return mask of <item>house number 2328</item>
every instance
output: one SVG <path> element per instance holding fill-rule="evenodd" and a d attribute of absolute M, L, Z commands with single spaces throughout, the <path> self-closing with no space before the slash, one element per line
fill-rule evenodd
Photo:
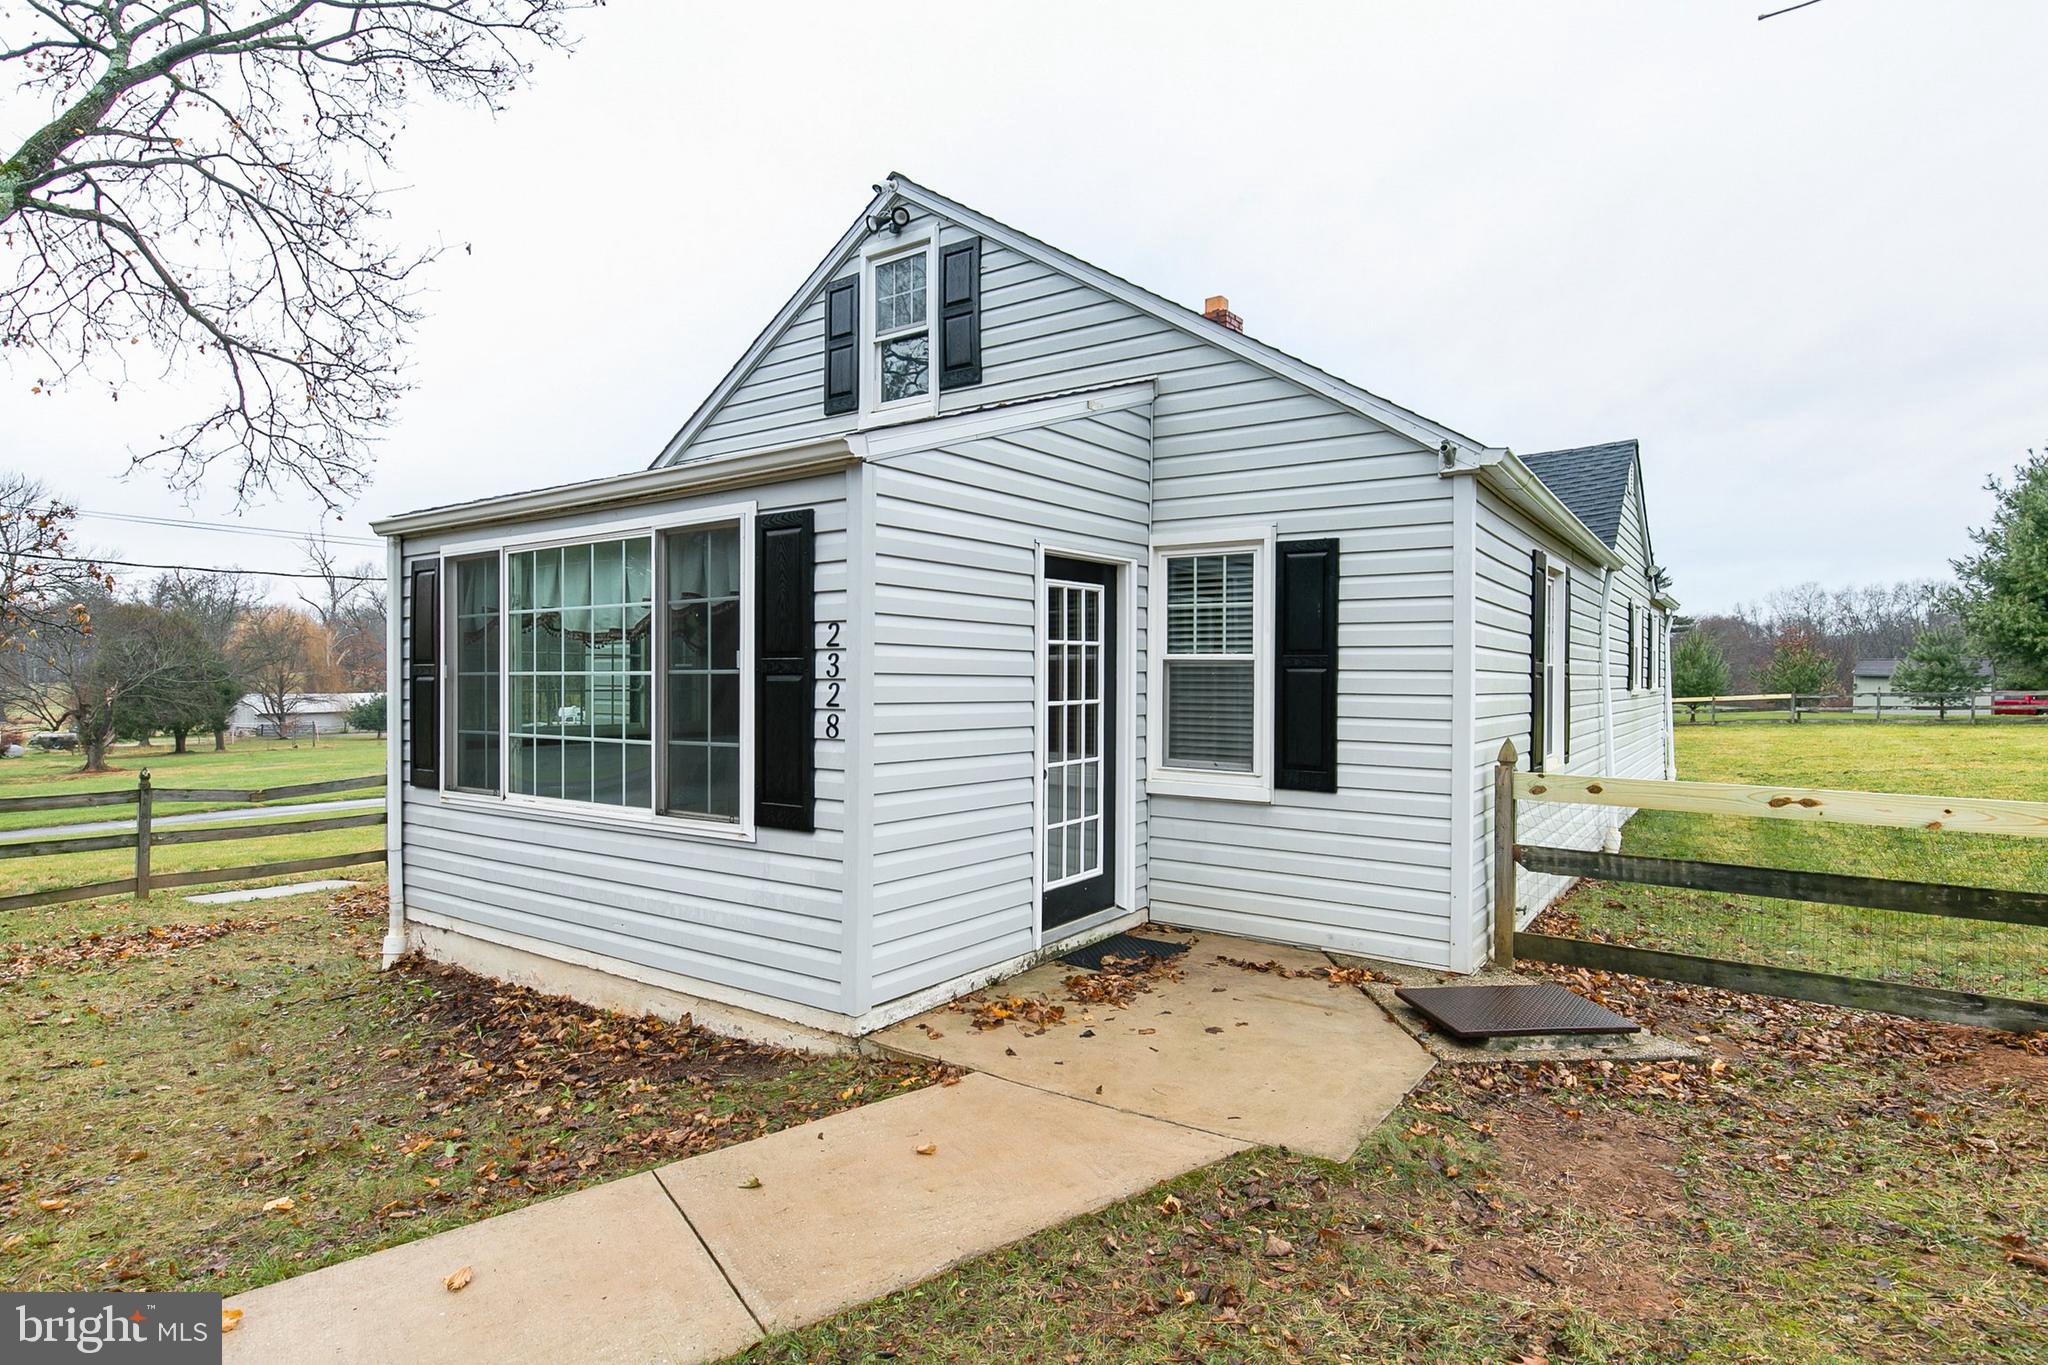
<path fill-rule="evenodd" d="M 842 738 L 842 716 L 846 686 L 843 636 L 844 622 L 823 622 L 823 650 L 817 667 L 821 689 L 819 708 L 823 715 L 822 732 L 824 739 L 835 740 Z"/>

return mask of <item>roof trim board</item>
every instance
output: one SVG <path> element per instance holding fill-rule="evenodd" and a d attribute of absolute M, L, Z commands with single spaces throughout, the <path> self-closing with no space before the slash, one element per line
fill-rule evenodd
<path fill-rule="evenodd" d="M 845 438 L 836 436 L 556 486 L 435 507 L 373 521 L 372 530 L 385 537 L 398 537 L 637 504 L 675 496 L 703 494 L 833 472 L 858 463 L 860 458 Z"/>

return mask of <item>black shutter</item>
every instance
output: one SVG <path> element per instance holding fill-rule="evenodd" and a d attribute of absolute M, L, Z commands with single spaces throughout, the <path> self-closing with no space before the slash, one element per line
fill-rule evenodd
<path fill-rule="evenodd" d="M 1333 539 L 1281 543 L 1277 548 L 1277 623 L 1275 732 L 1276 786 L 1283 789 L 1335 792 L 1337 788 L 1338 574 L 1339 544 Z"/>
<path fill-rule="evenodd" d="M 410 578 L 410 618 L 408 670 L 410 783 L 416 787 L 436 789 L 440 786 L 440 696 L 438 663 L 441 639 L 441 622 L 438 563 L 416 564 Z"/>
<path fill-rule="evenodd" d="M 1634 691 L 1638 684 L 1638 607 L 1631 599 L 1628 603 L 1628 660 L 1625 690 Z"/>
<path fill-rule="evenodd" d="M 1564 651 L 1559 663 L 1559 683 L 1562 693 L 1560 748 L 1565 762 L 1569 763 L 1571 755 L 1571 735 L 1573 702 L 1571 688 L 1572 604 L 1571 571 L 1567 565 L 1562 574 L 1560 599 L 1564 613 Z"/>
<path fill-rule="evenodd" d="M 809 832 L 813 829 L 815 770 L 813 727 L 814 653 L 814 587 L 813 512 L 808 509 L 764 514 L 757 519 L 755 737 L 755 820 L 761 826 Z"/>
<path fill-rule="evenodd" d="M 1541 549 L 1532 552 L 1531 639 L 1530 643 L 1531 679 L 1530 770 L 1539 772 L 1544 768 L 1546 718 L 1545 677 L 1548 640 L 1547 601 L 1548 557 Z"/>
<path fill-rule="evenodd" d="M 940 249 L 939 386 L 942 391 L 972 386 L 982 382 L 981 351 L 979 322 L 980 238 Z"/>
<path fill-rule="evenodd" d="M 824 302 L 824 413 L 833 414 L 856 411 L 859 403 L 858 335 L 859 331 L 859 279 L 857 275 L 832 283 L 826 290 Z"/>

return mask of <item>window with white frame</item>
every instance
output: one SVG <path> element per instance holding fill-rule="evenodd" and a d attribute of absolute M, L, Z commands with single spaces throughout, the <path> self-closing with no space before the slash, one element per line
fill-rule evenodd
<path fill-rule="evenodd" d="M 653 806 L 651 542 L 644 536 L 524 550 L 508 555 L 510 730 L 509 791 L 519 795 L 643 809 Z"/>
<path fill-rule="evenodd" d="M 1154 690 L 1162 729 L 1152 746 L 1152 781 L 1158 790 L 1188 794 L 1263 795 L 1272 725 L 1266 602 L 1269 595 L 1271 543 L 1264 539 L 1162 547 L 1155 555 L 1152 583 L 1153 607 L 1150 634 Z"/>
<path fill-rule="evenodd" d="M 499 556 L 493 553 L 452 560 L 447 617 L 450 640 L 447 655 L 451 662 L 448 704 L 449 786 L 459 790 L 494 794 L 499 790 L 501 749 L 500 733 L 501 669 L 499 629 Z"/>
<path fill-rule="evenodd" d="M 928 399 L 933 388 L 928 247 L 921 245 L 903 253 L 874 261 L 871 337 L 876 408 L 884 408 Z"/>
<path fill-rule="evenodd" d="M 565 543 L 521 544 L 453 557 L 447 610 L 455 645 L 448 686 L 452 758 L 449 790 L 644 812 L 744 828 L 749 746 L 743 739 L 750 706 L 751 625 L 746 601 L 745 512 L 699 523 L 666 526 Z"/>

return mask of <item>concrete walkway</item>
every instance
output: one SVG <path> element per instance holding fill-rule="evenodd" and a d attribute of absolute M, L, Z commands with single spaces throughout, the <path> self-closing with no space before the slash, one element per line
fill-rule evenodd
<path fill-rule="evenodd" d="M 152 828 L 208 823 L 227 824 L 250 822 L 273 816 L 341 813 L 358 810 L 381 808 L 386 800 L 380 796 L 324 802 L 241 807 L 237 809 L 152 816 Z M 0 843 L 98 833 L 133 832 L 136 821 L 131 817 L 125 820 L 108 820 L 24 829 L 0 830 Z"/>
<path fill-rule="evenodd" d="M 1068 1023 L 1029 1037 L 1016 1025 L 978 1033 L 961 1011 L 940 1010 L 888 1032 L 887 1047 L 951 1061 L 969 1055 L 983 1071 L 553 1200 L 230 1298 L 246 1314 L 224 1345 L 228 1362 L 689 1362 L 716 1359 L 772 1334 L 809 1324 L 1258 1143 L 1277 1142 L 1342 1159 L 1429 1069 L 1429 1056 L 1358 989 L 1311 976 L 1250 973 L 1217 960 L 1229 955 L 1314 973 L 1328 958 L 1240 941 L 1193 935 L 1181 982 L 1160 982 L 1129 1009 L 1068 1004 Z M 1071 969 L 1055 965 L 1004 984 L 1002 993 L 1060 995 Z M 458 1293 L 443 1278 L 468 1266 L 474 1279 Z"/>

